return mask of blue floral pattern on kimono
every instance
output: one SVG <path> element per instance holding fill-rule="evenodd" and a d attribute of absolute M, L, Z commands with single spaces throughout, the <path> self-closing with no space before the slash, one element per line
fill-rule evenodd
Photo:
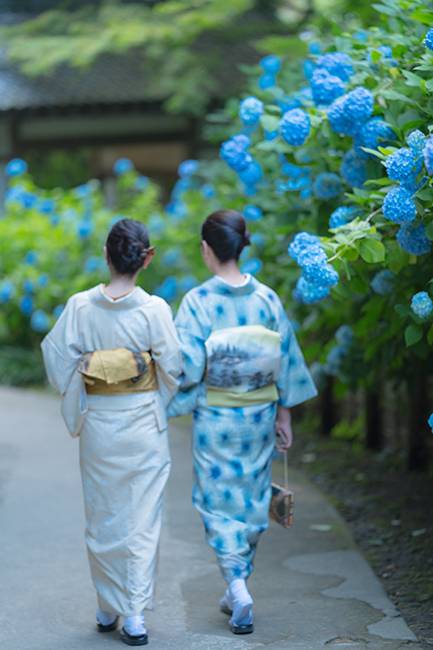
<path fill-rule="evenodd" d="M 248 578 L 252 571 L 256 548 L 260 534 L 267 528 L 271 488 L 271 465 L 275 441 L 275 424 L 277 401 L 240 407 L 210 407 L 207 400 L 206 369 L 206 342 L 212 333 L 221 329 L 252 325 L 259 325 L 279 333 L 281 349 L 278 375 L 275 380 L 279 397 L 278 404 L 290 408 L 317 395 L 317 391 L 303 357 L 290 322 L 276 293 L 249 275 L 245 284 L 233 286 L 216 276 L 186 294 L 182 302 L 175 321 L 181 343 L 184 365 L 180 391 L 169 406 L 169 416 L 175 416 L 193 412 L 193 453 L 194 473 L 193 502 L 203 521 L 208 542 L 215 551 L 223 576 L 229 582 L 236 577 Z"/>

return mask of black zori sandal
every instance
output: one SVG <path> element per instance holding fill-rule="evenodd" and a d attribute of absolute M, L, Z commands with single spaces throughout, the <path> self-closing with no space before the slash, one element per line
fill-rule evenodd
<path fill-rule="evenodd" d="M 130 646 L 143 646 L 148 644 L 148 635 L 146 634 L 135 636 L 128 634 L 123 627 L 120 634 L 122 642 Z"/>
<path fill-rule="evenodd" d="M 241 625 L 237 625 L 230 623 L 229 622 L 230 628 L 233 634 L 240 635 L 250 634 L 254 632 L 254 626 L 253 624 Z"/>
<path fill-rule="evenodd" d="M 118 615 L 111 624 L 107 624 L 109 625 L 104 625 L 98 622 L 97 623 L 97 629 L 99 633 L 107 633 L 116 630 L 118 623 L 119 619 Z"/>

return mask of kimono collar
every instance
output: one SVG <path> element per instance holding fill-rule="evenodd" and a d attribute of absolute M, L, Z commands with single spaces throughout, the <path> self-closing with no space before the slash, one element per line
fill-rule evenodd
<path fill-rule="evenodd" d="M 246 282 L 240 285 L 232 285 L 220 277 L 219 276 L 215 276 L 206 283 L 208 289 L 215 293 L 228 296 L 238 296 L 251 294 L 257 289 L 258 283 L 256 279 L 251 274 L 246 274 L 247 278 Z"/>
<path fill-rule="evenodd" d="M 119 311 L 123 310 L 132 309 L 141 306 L 150 296 L 144 290 L 137 286 L 128 294 L 117 299 L 113 299 L 105 292 L 102 284 L 100 284 L 89 291 L 89 296 L 91 301 L 98 306 L 106 309 Z"/>

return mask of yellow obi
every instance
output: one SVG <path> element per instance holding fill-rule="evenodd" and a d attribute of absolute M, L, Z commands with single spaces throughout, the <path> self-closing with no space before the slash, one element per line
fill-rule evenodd
<path fill-rule="evenodd" d="M 111 350 L 99 350 L 87 353 L 82 356 L 78 369 L 83 376 L 87 393 L 100 395 L 133 393 L 147 391 L 153 391 L 158 389 L 157 377 L 154 362 L 149 352 L 134 352 L 124 347 Z"/>

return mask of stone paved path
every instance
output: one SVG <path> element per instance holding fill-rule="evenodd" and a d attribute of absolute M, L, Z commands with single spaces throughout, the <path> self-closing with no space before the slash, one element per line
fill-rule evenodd
<path fill-rule="evenodd" d="M 353 543 L 344 522 L 319 492 L 299 473 L 292 470 L 290 480 L 296 491 L 296 525 L 288 532 L 273 524 L 260 545 L 251 589 L 256 601 L 256 633 L 247 637 L 235 637 L 228 631 L 226 617 L 218 611 L 217 602 L 224 587 L 213 558 L 206 546 L 198 517 L 192 509 L 190 498 L 191 468 L 188 422 L 180 422 L 172 427 L 173 470 L 167 494 L 166 517 L 162 545 L 156 610 L 148 615 L 151 645 L 156 650 L 311 650 L 343 648 L 377 650 L 421 650 L 420 646 L 385 594 L 379 582 Z M 92 650 L 121 647 L 117 634 L 99 636 L 94 629 L 94 596 L 89 577 L 83 539 L 83 512 L 77 459 L 78 443 L 67 436 L 60 419 L 58 400 L 43 392 L 0 389 L 0 650 Z"/>

